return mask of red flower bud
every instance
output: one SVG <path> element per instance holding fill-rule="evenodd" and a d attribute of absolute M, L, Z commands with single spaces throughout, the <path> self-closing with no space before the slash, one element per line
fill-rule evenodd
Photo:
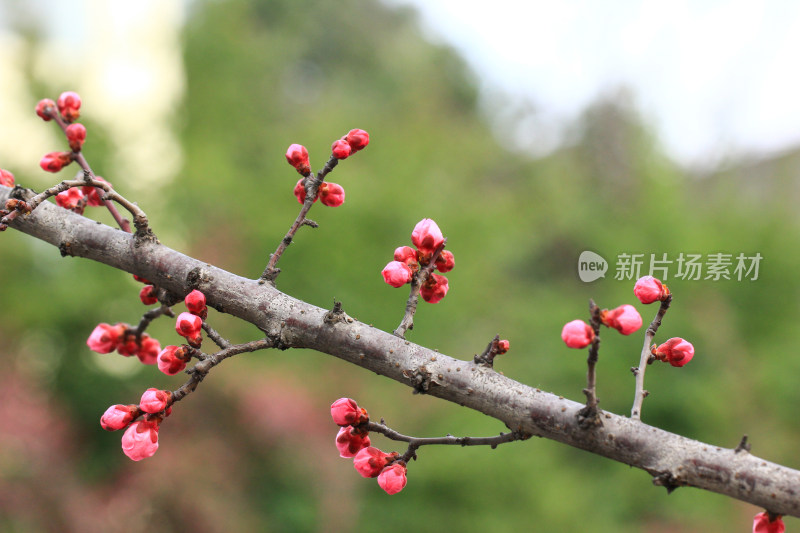
<path fill-rule="evenodd" d="M 393 287 L 398 288 L 412 280 L 412 270 L 407 264 L 397 261 L 393 261 L 388 263 L 381 273 L 385 282 Z"/>
<path fill-rule="evenodd" d="M 642 304 L 649 304 L 658 301 L 664 301 L 670 294 L 669 289 L 659 280 L 651 276 L 645 276 L 638 279 L 634 287 L 633 292 Z"/>
<path fill-rule="evenodd" d="M 293 192 L 297 199 L 300 204 L 304 203 L 306 198 L 306 191 L 304 185 L 305 179 L 301 178 L 296 184 Z M 315 203 L 319 197 L 319 193 L 314 200 Z"/>
<path fill-rule="evenodd" d="M 140 299 L 144 305 L 153 305 L 158 302 L 157 295 L 157 289 L 152 285 L 145 285 L 140 291 L 139 295 Z"/>
<path fill-rule="evenodd" d="M 86 128 L 81 124 L 75 123 L 69 125 L 66 129 L 66 136 L 70 147 L 73 152 L 77 152 L 81 150 L 83 144 L 86 138 Z"/>
<path fill-rule="evenodd" d="M 439 272 L 444 273 L 448 272 L 454 268 L 454 255 L 449 251 L 443 250 L 440 254 L 435 263 L 435 267 Z"/>
<path fill-rule="evenodd" d="M 134 420 L 141 413 L 137 405 L 125 405 L 117 404 L 109 407 L 101 417 L 100 423 L 103 428 L 108 431 L 116 431 L 124 428 Z"/>
<path fill-rule="evenodd" d="M 297 144 L 291 144 L 286 153 L 286 158 L 290 165 L 294 167 L 301 175 L 305 176 L 309 175 L 311 171 L 309 161 L 309 155 L 307 150 L 304 146 Z"/>
<path fill-rule="evenodd" d="M 36 114 L 45 121 L 49 121 L 52 120 L 56 111 L 56 105 L 54 101 L 50 99 L 42 99 L 37 103 L 36 108 Z"/>
<path fill-rule="evenodd" d="M 364 433 L 356 432 L 352 426 L 345 426 L 340 428 L 336 438 L 336 446 L 340 453 L 340 457 L 347 458 L 353 458 L 361 450 L 370 446 L 370 440 L 367 432 Z"/>
<path fill-rule="evenodd" d="M 40 166 L 43 170 L 54 173 L 60 171 L 65 166 L 69 165 L 73 161 L 71 152 L 51 152 L 44 155 L 40 162 Z"/>
<path fill-rule="evenodd" d="M 323 182 L 319 188 L 319 193 L 318 197 L 323 204 L 330 207 L 337 207 L 343 204 L 345 200 L 345 192 L 342 186 L 335 183 Z"/>
<path fill-rule="evenodd" d="M 128 427 L 122 438 L 122 450 L 131 460 L 138 461 L 151 456 L 158 450 L 158 419 L 151 420 L 142 420 L 135 422 Z"/>
<path fill-rule="evenodd" d="M 141 341 L 141 345 L 137 347 L 136 354 L 142 364 L 153 365 L 157 363 L 157 358 L 161 350 L 160 342 L 156 339 L 151 337 L 146 333 L 142 335 Z"/>
<path fill-rule="evenodd" d="M 203 319 L 207 319 L 207 312 L 206 299 L 203 293 L 196 289 L 193 290 L 185 297 L 184 302 L 188 311 L 193 314 L 198 316 Z"/>
<path fill-rule="evenodd" d="M 331 404 L 331 413 L 334 423 L 341 426 L 356 425 L 366 422 L 369 418 L 366 410 L 358 407 L 357 403 L 353 400 L 349 398 L 340 398 Z"/>
<path fill-rule="evenodd" d="M 65 121 L 71 122 L 77 119 L 80 115 L 79 110 L 81 106 L 81 101 L 80 97 L 77 93 L 70 91 L 62 92 L 57 101 L 58 109 Z"/>
<path fill-rule="evenodd" d="M 510 348 L 510 344 L 508 340 L 500 340 L 497 344 L 497 354 L 503 354 L 507 353 Z"/>
<path fill-rule="evenodd" d="M 446 295 L 449 289 L 448 279 L 446 277 L 435 274 L 431 274 L 431 275 L 422 286 L 420 290 L 420 294 L 426 302 L 434 304 L 442 300 Z"/>
<path fill-rule="evenodd" d="M 78 188 L 71 188 L 56 195 L 56 204 L 63 208 L 72 210 L 77 208 L 84 197 L 83 192 Z"/>
<path fill-rule="evenodd" d="M 629 335 L 639 329 L 642 324 L 642 319 L 639 313 L 633 306 L 626 304 L 612 310 L 603 310 L 600 314 L 601 322 L 608 327 L 616 329 L 624 335 Z"/>
<path fill-rule="evenodd" d="M 15 183 L 14 175 L 10 172 L 4 169 L 0 169 L 0 185 L 8 187 L 14 187 Z"/>
<path fill-rule="evenodd" d="M 754 516 L 753 529 L 753 533 L 785 533 L 785 526 L 780 516 L 777 516 L 775 520 L 771 521 L 768 512 L 762 512 Z"/>
<path fill-rule="evenodd" d="M 443 234 L 436 223 L 430 219 L 424 219 L 415 226 L 411 238 L 413 244 L 423 253 L 432 253 L 444 240 Z"/>
<path fill-rule="evenodd" d="M 168 375 L 174 375 L 184 370 L 187 363 L 190 359 L 186 346 L 166 346 L 158 356 L 157 361 L 158 367 L 160 371 Z"/>
<path fill-rule="evenodd" d="M 383 469 L 393 458 L 397 457 L 397 453 L 388 454 L 376 448 L 370 446 L 359 451 L 354 458 L 354 467 L 363 477 L 372 478 L 377 477 Z"/>
<path fill-rule="evenodd" d="M 378 484 L 387 494 L 392 495 L 401 491 L 405 486 L 407 482 L 407 467 L 402 461 L 398 461 L 383 469 L 378 476 Z"/>
<path fill-rule="evenodd" d="M 345 140 L 350 146 L 353 154 L 354 153 L 361 150 L 366 147 L 369 143 L 369 135 L 366 131 L 359 129 L 354 129 L 349 132 L 345 138 Z"/>
<path fill-rule="evenodd" d="M 651 352 L 658 360 L 670 363 L 673 367 L 681 367 L 688 363 L 694 357 L 694 348 L 691 343 L 681 338 L 672 338 L 659 346 L 652 349 Z"/>
<path fill-rule="evenodd" d="M 202 341 L 201 333 L 202 325 L 202 319 L 198 316 L 187 312 L 183 312 L 178 317 L 176 321 L 176 332 L 187 339 L 188 343 L 197 349 Z"/>
<path fill-rule="evenodd" d="M 114 326 L 104 323 L 102 323 L 95 327 L 87 341 L 87 345 L 91 350 L 101 354 L 106 354 L 112 352 L 117 348 L 126 329 L 124 324 L 117 324 Z"/>
<path fill-rule="evenodd" d="M 397 248 L 394 252 L 394 260 L 404 263 L 409 266 L 413 263 L 417 263 L 417 251 L 410 247 L 406 246 L 402 246 Z"/>
<path fill-rule="evenodd" d="M 334 157 L 341 160 L 345 159 L 351 155 L 351 147 L 346 140 L 341 139 L 334 142 L 332 146 L 332 153 Z"/>
<path fill-rule="evenodd" d="M 592 328 L 582 320 L 574 320 L 565 324 L 562 330 L 561 337 L 562 339 L 568 347 L 577 349 L 584 348 L 592 342 L 595 336 Z"/>
<path fill-rule="evenodd" d="M 159 390 L 155 388 L 148 388 L 143 394 L 140 400 L 139 407 L 142 411 L 152 414 L 158 413 L 166 408 L 170 402 L 171 398 L 171 391 Z"/>

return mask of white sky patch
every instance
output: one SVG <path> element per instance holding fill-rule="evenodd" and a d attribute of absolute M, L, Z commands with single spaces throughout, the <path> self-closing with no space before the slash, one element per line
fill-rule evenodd
<path fill-rule="evenodd" d="M 699 0 L 594 2 L 589 0 L 495 0 L 491 3 L 462 0 L 385 0 L 389 5 L 412 4 L 420 11 L 426 31 L 433 39 L 453 44 L 466 58 L 485 88 L 532 101 L 541 124 L 520 129 L 542 134 L 574 117 L 597 96 L 623 84 L 632 89 L 645 116 L 652 118 L 669 152 L 686 164 L 716 158 L 734 149 L 766 152 L 779 150 L 800 142 L 800 71 L 797 67 L 797 54 L 800 49 L 800 3 L 783 0 Z M 521 140 L 520 145 L 535 143 L 535 139 Z"/>

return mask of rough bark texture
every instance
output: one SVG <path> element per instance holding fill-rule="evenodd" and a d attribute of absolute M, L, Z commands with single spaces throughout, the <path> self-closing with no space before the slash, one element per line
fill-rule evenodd
<path fill-rule="evenodd" d="M 519 383 L 485 366 L 453 358 L 402 339 L 346 316 L 332 313 L 286 295 L 267 283 L 246 279 L 180 253 L 158 243 L 148 242 L 45 202 L 28 216 L 16 218 L 9 226 L 56 246 L 62 254 L 91 259 L 145 278 L 181 296 L 196 288 L 205 294 L 209 306 L 252 323 L 273 338 L 279 339 L 279 348 L 308 348 L 327 353 L 395 380 L 422 392 L 480 411 L 505 423 L 509 428 L 571 445 L 647 471 L 655 483 L 666 487 L 693 486 L 733 497 L 784 515 L 800 517 L 800 472 L 759 458 L 743 450 L 727 449 L 689 439 L 623 416 L 601 411 L 601 425 L 585 429 L 579 427 L 577 413 L 584 405 Z M 0 205 L 4 205 L 12 189 L 0 186 Z"/>

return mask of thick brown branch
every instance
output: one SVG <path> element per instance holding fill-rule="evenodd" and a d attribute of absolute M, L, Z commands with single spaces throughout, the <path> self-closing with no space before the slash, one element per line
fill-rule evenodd
<path fill-rule="evenodd" d="M 399 338 L 358 321 L 325 321 L 328 311 L 290 297 L 269 284 L 246 279 L 181 254 L 158 243 L 137 241 L 132 235 L 115 230 L 45 202 L 31 214 L 13 220 L 10 226 L 57 246 L 62 254 L 89 258 L 145 278 L 177 295 L 187 293 L 190 286 L 205 293 L 208 305 L 258 326 L 279 347 L 309 348 L 329 354 L 433 395 L 478 411 L 504 422 L 511 430 L 552 439 L 647 471 L 657 483 L 668 487 L 693 486 L 723 494 L 784 515 L 800 517 L 800 471 L 765 461 L 743 450 L 723 448 L 686 438 L 613 413 L 601 412 L 603 424 L 587 430 L 579 427 L 576 415 L 583 405 L 522 384 L 473 362 L 455 359 Z M 0 206 L 7 200 L 10 189 L 0 186 Z"/>

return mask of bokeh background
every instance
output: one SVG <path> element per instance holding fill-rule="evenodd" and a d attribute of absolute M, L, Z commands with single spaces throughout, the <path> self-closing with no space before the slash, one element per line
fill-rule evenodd
<path fill-rule="evenodd" d="M 573 115 L 553 112 L 546 98 L 505 91 L 478 62 L 432 29 L 435 11 L 373 0 L 197 0 L 193 2 L 5 2 L 0 3 L 0 166 L 15 173 L 18 183 L 40 190 L 58 180 L 38 169 L 42 154 L 66 147 L 53 125 L 41 122 L 32 111 L 38 99 L 74 89 L 83 97 L 82 121 L 90 131 L 84 151 L 96 171 L 146 210 L 162 243 L 243 276 L 256 277 L 300 208 L 291 192 L 297 177 L 282 156 L 290 143 L 306 144 L 316 168 L 327 159 L 331 142 L 356 126 L 370 131 L 371 145 L 338 167 L 329 179 L 345 186 L 348 201 L 340 208 L 315 207 L 311 215 L 322 227 L 301 232 L 282 260 L 279 289 L 322 307 L 340 299 L 349 315 L 388 331 L 399 322 L 407 294 L 383 284 L 379 272 L 422 217 L 435 218 L 458 262 L 443 303 L 420 306 L 411 340 L 467 360 L 498 333 L 512 344 L 496 367 L 514 379 L 579 401 L 585 378 L 585 353 L 565 348 L 558 335 L 564 322 L 585 316 L 589 297 L 606 308 L 633 302 L 632 281 L 615 279 L 615 260 L 620 253 L 762 255 L 758 280 L 692 280 L 666 279 L 676 298 L 658 337 L 682 336 L 693 341 L 697 357 L 683 370 L 655 364 L 647 373 L 644 421 L 718 446 L 734 447 L 746 432 L 760 457 L 798 469 L 800 359 L 796 354 L 797 262 L 800 245 L 800 146 L 718 148 L 710 156 L 678 150 L 644 103 L 658 99 L 634 85 L 607 86 Z M 184 381 L 115 354 L 93 355 L 84 343 L 97 322 L 135 322 L 144 310 L 131 276 L 85 260 L 61 257 L 55 248 L 9 230 L 0 239 L 0 532 L 428 531 L 748 532 L 756 507 L 687 487 L 668 495 L 641 471 L 542 439 L 488 449 L 427 447 L 410 467 L 408 487 L 391 498 L 337 455 L 328 407 L 334 399 L 348 395 L 403 433 L 424 436 L 497 434 L 503 424 L 463 408 L 409 392 L 409 388 L 322 354 L 297 350 L 240 355 L 217 368 L 162 426 L 158 454 L 135 464 L 121 453 L 118 433 L 104 432 L 97 421 L 109 404 L 135 402 L 146 387 L 175 389 Z M 597 384 L 602 408 L 628 414 L 641 337 L 604 333 Z M 588 284 L 578 279 L 577 258 L 586 249 L 610 260 L 607 277 Z M 257 329 L 211 311 L 212 325 L 236 342 L 258 338 Z M 150 329 L 163 345 L 179 342 L 169 320 L 161 320 Z M 558 125 L 555 135 L 534 120 L 540 116 Z M 689 80 L 674 80 L 674 92 L 686 95 Z M 559 46 L 529 52 L 559 57 Z M 635 303 L 647 321 L 656 309 Z M 374 445 L 390 451 L 392 444 L 376 436 Z M 698 74 L 697 93 L 711 91 Z M 800 117 L 786 121 L 800 131 Z"/>

